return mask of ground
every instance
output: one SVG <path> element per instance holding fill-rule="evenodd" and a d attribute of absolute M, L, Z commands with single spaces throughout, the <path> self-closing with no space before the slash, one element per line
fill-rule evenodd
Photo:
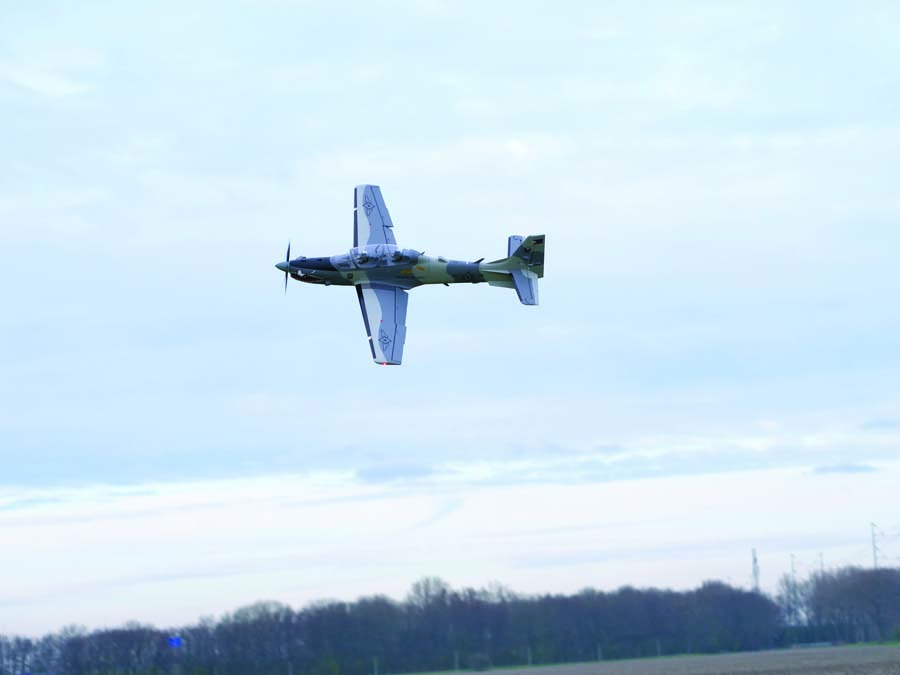
<path fill-rule="evenodd" d="M 539 675 L 900 675 L 900 647 L 888 646 L 868 646 L 864 647 L 834 647 L 772 651 L 748 653 L 642 659 L 541 667 Z M 504 670 L 504 675 L 536 675 L 535 668 Z"/>

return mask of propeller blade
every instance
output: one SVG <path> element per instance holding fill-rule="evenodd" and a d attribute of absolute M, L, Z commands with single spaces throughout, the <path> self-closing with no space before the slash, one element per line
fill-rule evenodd
<path fill-rule="evenodd" d="M 286 296 L 288 284 L 288 272 L 286 269 L 284 276 L 284 292 Z M 289 265 L 290 259 L 291 243 L 289 239 L 286 254 L 286 264 L 287 262 Z"/>

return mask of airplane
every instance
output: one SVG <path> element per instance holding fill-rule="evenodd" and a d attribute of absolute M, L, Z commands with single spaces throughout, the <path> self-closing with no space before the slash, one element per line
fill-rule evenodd
<path fill-rule="evenodd" d="M 349 252 L 325 257 L 299 257 L 292 260 L 289 242 L 285 260 L 274 266 L 285 274 L 285 294 L 289 277 L 304 283 L 355 287 L 374 363 L 385 365 L 401 365 L 405 341 L 408 291 L 425 284 L 486 283 L 492 286 L 515 289 L 523 305 L 538 305 L 538 280 L 544 276 L 545 235 L 515 236 L 508 237 L 508 257 L 487 263 L 482 258 L 474 262 L 452 260 L 442 256 L 428 256 L 417 250 L 399 248 L 394 237 L 393 224 L 378 185 L 363 184 L 354 188 L 353 245 Z"/>

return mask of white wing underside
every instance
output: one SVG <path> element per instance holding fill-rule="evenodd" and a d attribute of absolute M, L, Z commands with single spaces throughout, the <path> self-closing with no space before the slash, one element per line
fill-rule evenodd
<path fill-rule="evenodd" d="M 393 225 L 378 185 L 358 185 L 354 191 L 354 247 L 378 244 L 384 244 L 397 245 L 393 232 Z"/>
<path fill-rule="evenodd" d="M 406 317 L 408 292 L 400 288 L 382 284 L 364 283 L 356 286 L 361 309 L 374 361 L 382 364 L 401 365 L 403 350 L 406 334 Z"/>

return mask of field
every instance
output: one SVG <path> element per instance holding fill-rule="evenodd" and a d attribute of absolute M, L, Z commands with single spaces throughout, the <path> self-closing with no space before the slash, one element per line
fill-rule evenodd
<path fill-rule="evenodd" d="M 578 664 L 540 668 L 540 675 L 781 675 L 900 675 L 900 647 L 872 646 L 868 647 L 840 647 L 771 651 L 750 653 L 673 657 Z M 504 674 L 535 675 L 535 668 L 503 670 Z"/>

